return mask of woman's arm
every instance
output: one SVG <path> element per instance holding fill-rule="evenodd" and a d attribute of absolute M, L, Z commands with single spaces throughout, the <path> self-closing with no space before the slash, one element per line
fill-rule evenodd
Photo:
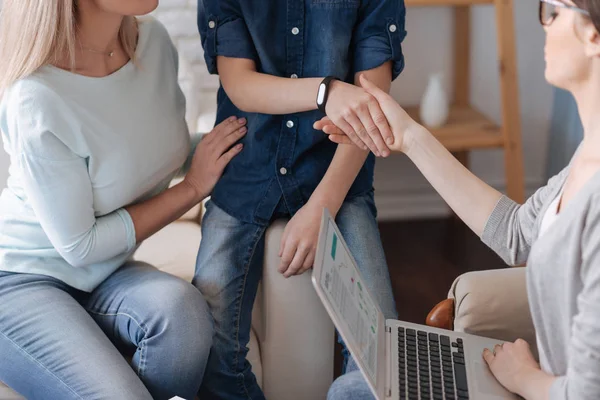
<path fill-rule="evenodd" d="M 25 149 L 17 158 L 28 200 L 51 243 L 68 263 L 75 267 L 82 267 L 104 261 L 133 249 L 137 243 L 145 239 L 182 215 L 209 194 L 224 168 L 231 158 L 241 151 L 241 147 L 228 148 L 243 136 L 242 124 L 235 120 L 228 120 L 215 129 L 198 147 L 190 171 L 182 183 L 145 202 L 119 209 L 107 215 L 96 217 L 94 212 L 92 187 L 85 159 L 76 155 L 52 133 L 46 131 L 36 135 L 35 146 L 25 145 Z M 51 158 L 37 154 L 36 148 L 52 149 Z"/>
<path fill-rule="evenodd" d="M 482 181 L 474 175 L 459 162 L 452 155 L 431 133 L 411 119 L 392 97 L 380 89 L 365 76 L 360 79 L 364 88 L 372 94 L 378 101 L 384 113 L 389 120 L 395 139 L 392 150 L 404 152 L 420 170 L 429 182 L 464 222 L 481 237 L 488 218 L 501 197 L 500 193 Z M 314 125 L 318 129 L 323 129 L 326 133 L 331 134 L 330 138 L 335 142 L 350 144 L 351 142 L 339 135 L 340 131 L 325 119 Z"/>
<path fill-rule="evenodd" d="M 454 157 L 431 133 L 424 128 L 415 126 L 407 136 L 406 154 L 429 182 L 455 212 L 477 235 L 482 236 L 486 224 L 492 212 L 503 195 L 473 174 Z"/>
<path fill-rule="evenodd" d="M 538 215 L 547 198 L 562 181 L 567 170 L 551 180 L 547 185 L 539 190 L 521 207 L 478 178 L 453 157 L 449 151 L 426 129 L 415 122 L 398 104 L 393 98 L 362 77 L 361 81 L 365 89 L 376 97 L 389 122 L 396 140 L 391 147 L 394 151 L 404 152 L 412 161 L 457 215 L 509 264 L 517 265 L 526 261 L 533 237 L 533 229 Z M 330 134 L 334 142 L 348 144 L 352 143 L 342 132 L 325 120 L 314 125 Z"/>

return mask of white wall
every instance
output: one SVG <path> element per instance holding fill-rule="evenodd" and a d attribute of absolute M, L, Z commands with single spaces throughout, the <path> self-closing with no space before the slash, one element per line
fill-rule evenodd
<path fill-rule="evenodd" d="M 520 76 L 521 114 L 523 125 L 523 140 L 525 159 L 525 179 L 528 191 L 532 191 L 543 183 L 549 117 L 553 93 L 543 78 L 543 31 L 537 22 L 537 2 L 515 1 L 516 34 L 518 45 L 518 68 Z M 401 104 L 417 104 L 425 88 L 429 74 L 438 71 L 444 72 L 448 78 L 452 76 L 453 20 L 451 10 L 443 8 L 409 8 L 407 18 L 408 36 L 404 44 L 407 66 L 400 78 L 394 83 L 392 91 Z M 183 68 L 183 86 L 188 95 L 195 94 L 198 101 L 191 99 L 188 103 L 191 109 L 197 109 L 204 114 L 199 131 L 211 125 L 215 91 L 219 80 L 215 77 L 209 76 L 204 65 L 196 25 L 195 0 L 161 0 L 159 8 L 154 15 L 165 24 L 180 51 Z M 448 210 L 441 200 L 404 156 L 398 155 L 386 160 L 379 160 L 376 172 L 376 198 L 382 219 L 422 217 L 446 214 Z M 494 11 L 492 6 L 479 6 L 474 10 L 473 17 L 472 87 L 471 94 L 476 107 L 500 122 L 499 87 L 496 58 L 496 41 Z M 472 158 L 473 170 L 490 184 L 503 190 L 504 172 L 502 152 L 497 150 L 475 152 Z M 0 183 L 4 183 L 6 179 L 7 156 L 2 152 L 0 156 Z"/>

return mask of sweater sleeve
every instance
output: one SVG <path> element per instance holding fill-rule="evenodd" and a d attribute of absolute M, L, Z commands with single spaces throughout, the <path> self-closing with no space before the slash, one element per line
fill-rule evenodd
<path fill-rule="evenodd" d="M 535 223 L 544 205 L 552 194 L 562 185 L 568 174 L 569 166 L 557 175 L 550 179 L 546 186 L 539 189 L 521 206 L 504 195 L 499 201 L 487 221 L 481 240 L 493 250 L 509 265 L 519 265 L 526 262 L 532 245 Z"/>
<path fill-rule="evenodd" d="M 550 400 L 593 400 L 600 399 L 600 318 L 600 265 L 600 195 L 591 196 L 582 237 L 581 250 L 581 267 L 580 276 L 583 287 L 577 296 L 577 312 L 572 322 L 571 337 L 568 346 L 568 365 L 566 374 L 556 380 L 550 390 Z"/>
<path fill-rule="evenodd" d="M 135 248 L 135 231 L 132 219 L 126 210 L 119 209 L 107 215 L 95 216 L 92 184 L 88 171 L 87 158 L 72 151 L 62 138 L 70 138 L 77 137 L 77 126 L 72 126 L 63 110 L 56 108 L 57 100 L 38 95 L 32 95 L 16 99 L 12 106 L 19 111 L 8 113 L 7 124 L 16 143 L 14 147 L 14 157 L 23 185 L 27 199 L 44 231 L 52 244 L 63 258 L 73 267 L 81 267 L 105 261 Z M 58 131 L 65 133 L 59 136 Z"/>

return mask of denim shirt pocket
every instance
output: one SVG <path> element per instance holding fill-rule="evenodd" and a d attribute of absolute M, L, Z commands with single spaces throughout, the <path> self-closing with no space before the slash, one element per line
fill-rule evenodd
<path fill-rule="evenodd" d="M 357 9 L 360 5 L 360 0 L 311 0 L 311 6 L 315 8 L 334 9 Z"/>
<path fill-rule="evenodd" d="M 360 5 L 360 0 L 307 0 L 310 5 L 307 16 L 307 31 L 306 50 L 310 62 L 305 62 L 304 71 L 307 76 L 315 76 L 332 75 L 343 80 L 348 79 L 352 63 L 350 55 L 350 51 L 354 29 L 358 20 Z"/>

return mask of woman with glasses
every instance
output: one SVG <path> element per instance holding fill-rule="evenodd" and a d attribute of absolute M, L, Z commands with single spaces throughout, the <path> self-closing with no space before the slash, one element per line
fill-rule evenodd
<path fill-rule="evenodd" d="M 411 119 L 391 97 L 363 78 L 361 83 L 378 101 L 389 122 L 395 137 L 393 150 L 406 154 L 463 221 L 509 264 L 518 265 L 527 262 L 527 283 L 530 308 L 536 329 L 539 364 L 533 356 L 528 343 L 521 339 L 484 352 L 483 357 L 496 377 L 503 386 L 526 399 L 600 400 L 600 112 L 600 0 L 542 0 L 540 4 L 540 20 L 547 34 L 545 50 L 547 80 L 552 84 L 570 91 L 576 99 L 584 129 L 584 140 L 568 166 L 539 190 L 523 205 L 517 204 L 480 180 L 457 161 L 435 138 L 431 133 Z M 341 377 L 330 390 L 330 398 L 358 398 L 356 394 L 370 395 L 357 374 Z M 321 121 L 314 125 L 331 135 L 331 141 L 350 145 L 352 141 L 328 121 Z"/>

